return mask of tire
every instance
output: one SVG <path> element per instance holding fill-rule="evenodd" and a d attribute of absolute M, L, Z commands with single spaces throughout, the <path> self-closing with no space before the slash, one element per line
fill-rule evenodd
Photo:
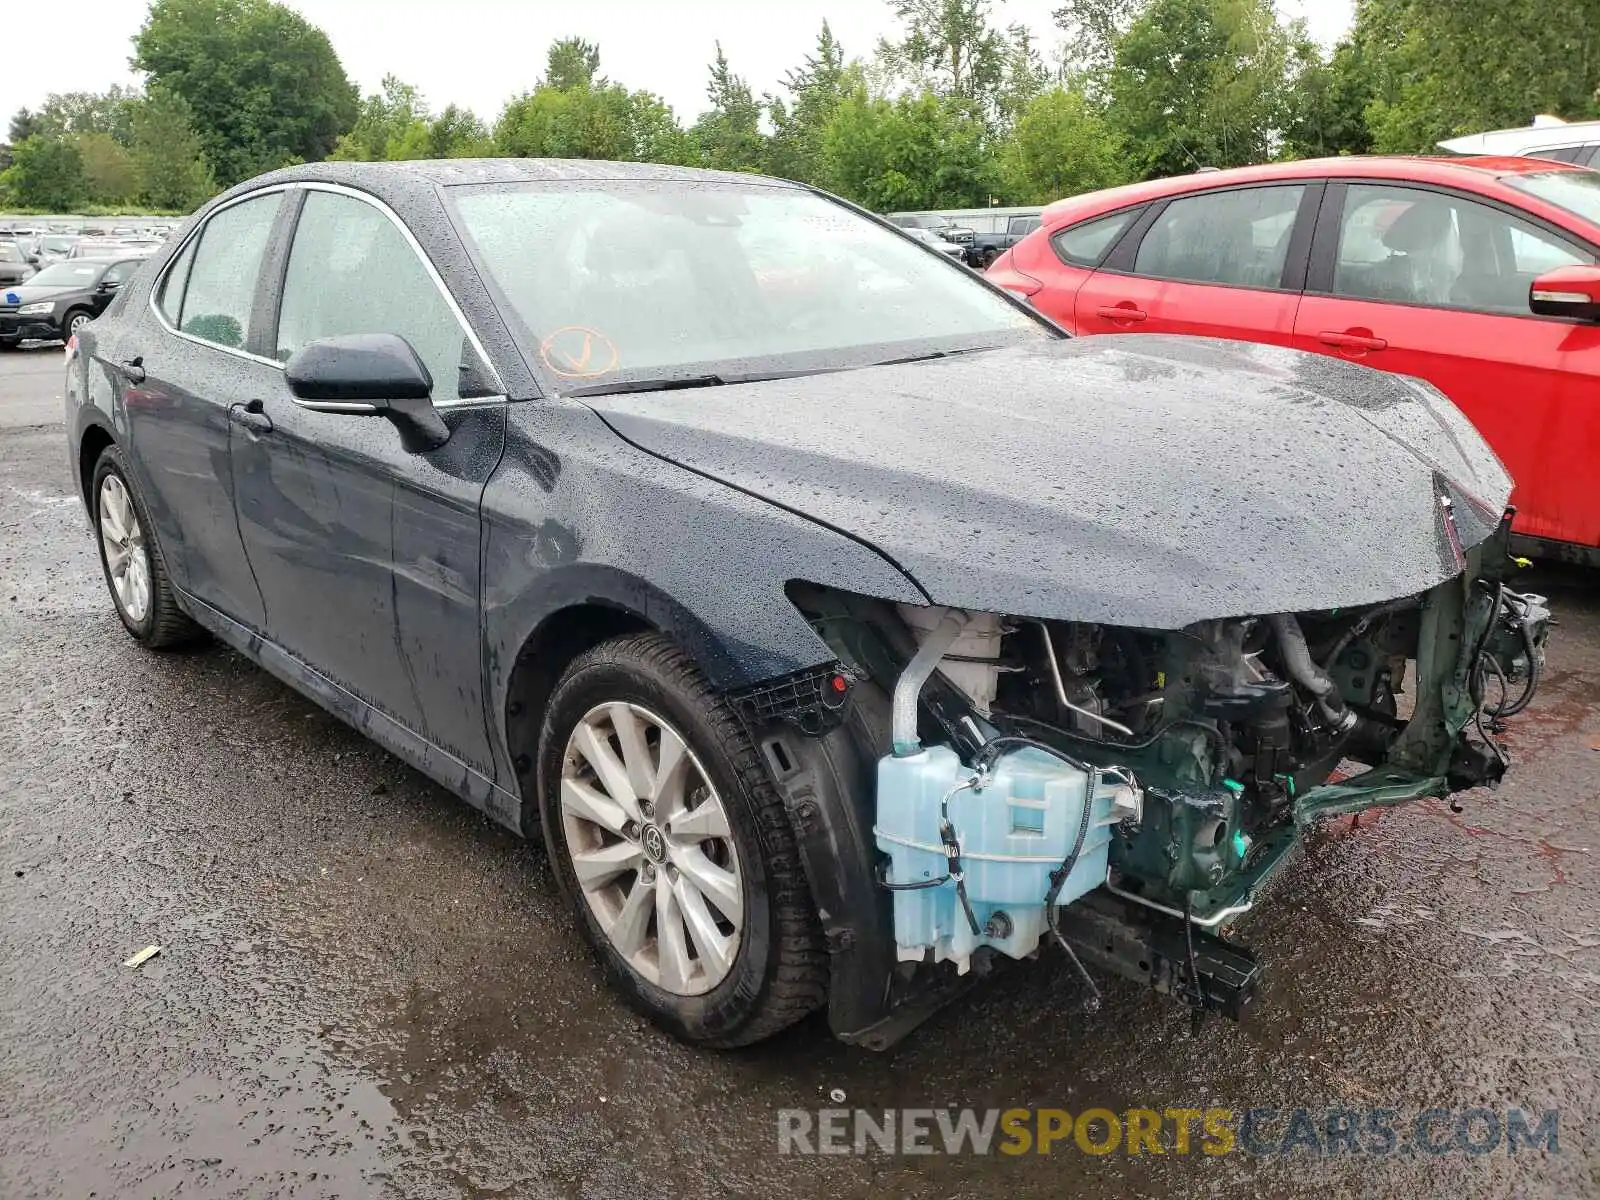
<path fill-rule="evenodd" d="M 63 341 L 67 340 L 76 334 L 81 327 L 94 319 L 93 314 L 83 309 L 71 309 L 63 316 L 61 328 Z"/>
<path fill-rule="evenodd" d="M 982 254 L 982 269 L 988 269 L 997 260 L 1001 252 L 997 249 L 992 247 L 984 250 Z"/>
<path fill-rule="evenodd" d="M 9 339 L 0 339 L 0 352 L 7 352 L 17 350 L 21 343 L 21 337 Z"/>
<path fill-rule="evenodd" d="M 593 648 L 571 663 L 551 697 L 540 735 L 537 785 L 543 834 L 555 877 L 609 980 L 631 1006 L 684 1041 L 717 1047 L 744 1046 L 773 1035 L 826 1003 L 828 956 L 786 812 L 741 721 L 685 654 L 659 633 L 619 637 Z M 610 794 L 579 745 L 587 728 L 621 761 L 627 758 L 618 720 L 645 727 L 646 765 L 654 774 L 668 733 L 679 735 L 687 750 L 681 788 L 662 791 L 660 812 L 638 805 L 646 823 L 615 831 L 588 818 L 597 809 L 567 800 L 572 783 Z M 594 864 L 609 854 L 625 854 L 636 845 L 635 864 L 597 885 Z M 662 935 L 663 891 L 676 898 L 665 902 L 680 954 L 672 956 Z M 702 949 L 706 926 L 697 933 L 693 913 L 716 921 L 711 954 Z M 717 896 L 737 894 L 741 910 L 735 922 Z M 668 964 L 692 952 L 691 971 L 671 976 Z M 701 891 L 693 880 L 707 878 L 720 885 Z M 587 885 L 579 881 L 577 857 L 584 857 Z M 683 831 L 708 838 L 685 846 Z M 676 789 L 687 797 L 675 806 L 669 796 Z M 624 806 L 613 806 L 610 817 L 625 817 Z M 722 874 L 706 873 L 702 859 Z"/>
<path fill-rule="evenodd" d="M 120 448 L 112 444 L 101 453 L 92 472 L 90 497 L 103 574 L 119 619 L 135 640 L 148 649 L 160 649 L 193 641 L 200 631 L 179 608 L 166 565 L 145 505 L 133 482 Z M 119 589 L 119 579 L 132 582 L 133 600 L 142 592 L 143 603 L 133 603 L 127 586 Z M 113 554 L 120 550 L 121 575 L 114 572 Z M 130 513 L 136 525 L 130 530 L 123 525 L 124 512 Z M 144 588 L 137 587 L 138 572 L 143 571 Z M 118 488 L 126 504 L 118 502 Z"/>

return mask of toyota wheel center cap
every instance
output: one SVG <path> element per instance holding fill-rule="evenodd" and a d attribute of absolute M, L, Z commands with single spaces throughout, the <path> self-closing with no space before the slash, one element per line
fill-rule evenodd
<path fill-rule="evenodd" d="M 641 834 L 641 843 L 646 853 L 650 859 L 657 863 L 663 863 L 666 858 L 666 843 L 665 838 L 660 829 L 654 824 L 648 824 L 643 827 Z"/>

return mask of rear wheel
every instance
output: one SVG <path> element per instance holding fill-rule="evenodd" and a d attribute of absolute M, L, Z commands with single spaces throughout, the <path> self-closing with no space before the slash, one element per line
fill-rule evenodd
<path fill-rule="evenodd" d="M 544 722 L 539 755 L 539 796 L 544 838 L 558 880 L 610 980 L 634 1007 L 685 1040 L 720 1046 L 748 1044 L 775 1033 L 820 1006 L 826 998 L 826 954 L 787 816 L 740 721 L 684 654 L 660 634 L 639 634 L 604 643 L 575 660 L 556 687 Z"/>
<path fill-rule="evenodd" d="M 92 477 L 91 494 L 103 572 L 119 617 L 131 635 L 147 648 L 162 648 L 191 640 L 199 631 L 179 608 L 158 542 L 154 538 L 147 510 L 132 483 L 120 449 L 109 445 L 100 455 Z"/>
<path fill-rule="evenodd" d="M 991 247 L 986 249 L 982 252 L 982 265 L 984 270 L 993 265 L 1000 255 L 1000 251 L 995 248 Z"/>

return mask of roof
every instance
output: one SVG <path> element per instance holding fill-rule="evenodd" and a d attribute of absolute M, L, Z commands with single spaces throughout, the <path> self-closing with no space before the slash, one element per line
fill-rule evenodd
<path fill-rule="evenodd" d="M 620 180 L 752 183 L 790 187 L 797 185 L 769 177 L 664 164 L 575 159 L 446 159 L 387 162 L 319 162 L 288 167 L 240 184 L 241 189 L 272 183 L 300 181 L 340 182 L 378 192 L 402 182 L 437 186 L 578 180 Z"/>
<path fill-rule="evenodd" d="M 1442 183 L 1497 178 L 1513 174 L 1584 169 L 1551 160 L 1518 157 L 1396 156 L 1343 156 L 1272 163 L 1170 177 L 1066 198 L 1046 207 L 1045 223 L 1052 223 L 1057 216 L 1138 203 L 1179 193 L 1247 183 L 1325 177 L 1398 179 Z"/>

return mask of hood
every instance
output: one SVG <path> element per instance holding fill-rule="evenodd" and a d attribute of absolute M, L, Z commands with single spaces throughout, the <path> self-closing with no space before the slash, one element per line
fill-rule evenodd
<path fill-rule="evenodd" d="M 1509 476 L 1461 413 L 1431 385 L 1318 355 L 1247 343 L 1155 335 L 1125 335 L 1048 342 L 927 362 L 696 390 L 593 397 L 587 401 L 619 434 L 643 449 L 867 541 L 900 566 L 934 602 L 979 611 L 1173 629 L 1201 619 L 1369 604 L 1424 590 L 1460 572 L 1462 553 L 1493 533 L 1511 489 Z M 850 580 L 814 580 L 849 589 Z"/>
<path fill-rule="evenodd" d="M 84 285 L 34 285 L 26 283 L 20 283 L 0 288 L 0 301 L 8 303 L 26 304 L 58 299 L 64 296 L 88 291 Z M 18 298 L 14 301 L 10 299 L 13 295 Z"/>

